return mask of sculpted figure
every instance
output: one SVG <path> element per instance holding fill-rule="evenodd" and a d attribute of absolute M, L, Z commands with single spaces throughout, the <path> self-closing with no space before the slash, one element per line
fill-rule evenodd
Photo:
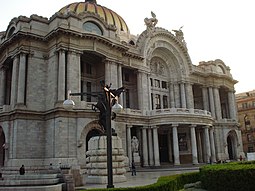
<path fill-rule="evenodd" d="M 181 30 L 183 27 L 183 26 L 179 28 L 179 30 L 171 30 L 175 32 L 175 36 L 181 41 L 183 42 L 184 40 L 184 35 L 182 30 Z"/>
<path fill-rule="evenodd" d="M 152 31 L 150 30 L 154 29 L 158 21 L 155 14 L 151 11 L 151 14 L 152 18 L 147 18 L 147 16 L 144 20 L 146 27 L 147 25 L 147 30 Z"/>
<path fill-rule="evenodd" d="M 132 152 L 138 152 L 139 142 L 139 141 L 136 136 L 133 136 L 132 140 L 131 141 L 131 146 Z"/>

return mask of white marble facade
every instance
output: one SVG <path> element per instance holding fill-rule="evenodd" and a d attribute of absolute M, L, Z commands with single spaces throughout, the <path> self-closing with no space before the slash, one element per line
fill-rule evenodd
<path fill-rule="evenodd" d="M 112 83 L 112 88 L 125 87 L 126 91 L 121 95 L 119 102 L 124 106 L 124 110 L 118 114 L 116 120 L 112 123 L 119 137 L 121 137 L 125 155 L 130 159 L 132 158 L 131 139 L 135 135 L 139 141 L 140 166 L 158 166 L 166 164 L 178 165 L 188 163 L 192 164 L 215 162 L 219 160 L 237 160 L 243 153 L 241 134 L 237 122 L 234 90 L 234 86 L 237 81 L 232 78 L 229 68 L 219 58 L 213 61 L 201 62 L 197 65 L 193 64 L 189 55 L 181 28 L 172 32 L 156 26 L 157 22 L 155 15 L 151 20 L 147 18 L 146 22 L 147 28 L 138 36 L 131 35 L 125 22 L 119 15 L 107 8 L 99 5 L 94 1 L 86 1 L 65 6 L 49 19 L 35 15 L 28 17 L 21 16 L 11 20 L 5 31 L 0 32 L 0 120 L 1 166 L 38 166 L 63 164 L 85 169 L 87 145 L 89 138 L 102 133 L 102 129 L 98 124 L 98 113 L 91 110 L 91 105 L 97 101 L 95 97 L 85 96 L 72 98 L 76 104 L 74 109 L 70 111 L 65 110 L 62 105 L 63 101 L 67 98 L 67 91 L 78 92 L 97 92 L 101 90 L 99 80 L 105 80 L 107 84 Z"/>

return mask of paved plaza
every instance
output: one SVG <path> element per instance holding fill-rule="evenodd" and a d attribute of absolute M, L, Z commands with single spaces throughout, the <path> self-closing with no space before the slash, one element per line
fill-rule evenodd
<path fill-rule="evenodd" d="M 199 171 L 199 166 L 180 166 L 178 167 L 158 168 L 151 169 L 143 168 L 137 169 L 137 175 L 135 176 L 131 176 L 131 172 L 126 172 L 127 181 L 122 183 L 116 183 L 115 182 L 114 187 L 131 187 L 142 186 L 151 184 L 155 183 L 160 176 L 164 176 L 178 174 L 189 172 L 192 172 Z M 85 184 L 85 185 L 81 187 L 77 187 L 76 190 L 82 189 L 97 188 L 106 188 L 107 184 Z"/>

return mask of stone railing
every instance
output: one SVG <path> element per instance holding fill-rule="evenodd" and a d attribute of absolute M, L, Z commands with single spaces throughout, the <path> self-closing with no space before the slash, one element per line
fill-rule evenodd
<path fill-rule="evenodd" d="M 227 119 L 226 118 L 218 120 L 218 122 L 223 123 L 235 123 L 238 121 L 235 119 Z"/>
<path fill-rule="evenodd" d="M 178 108 L 174 108 L 160 109 L 148 111 L 142 110 L 132 109 L 128 108 L 124 108 L 122 112 L 120 113 L 124 114 L 135 115 L 144 116 L 167 115 L 171 114 L 172 115 L 184 115 L 189 114 L 206 116 L 211 117 L 211 112 L 204 110 L 196 109 Z"/>
<path fill-rule="evenodd" d="M 187 114 L 200 115 L 207 116 L 211 116 L 211 113 L 209 111 L 197 109 L 178 108 L 168 108 L 166 109 L 160 109 L 149 111 L 149 115 L 158 115 L 171 114 L 175 115 L 174 114 L 178 115 Z"/>

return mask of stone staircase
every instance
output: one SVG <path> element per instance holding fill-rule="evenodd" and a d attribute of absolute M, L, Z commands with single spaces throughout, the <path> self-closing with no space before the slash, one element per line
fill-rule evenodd
<path fill-rule="evenodd" d="M 2 177 L 0 180 L 0 191 L 61 191 L 68 190 L 65 178 L 66 176 L 62 173 L 60 169 L 49 169 L 41 167 L 36 167 L 26 168 L 26 172 L 25 175 L 19 175 L 19 167 L 3 167 L 5 168 L 1 169 Z"/>

